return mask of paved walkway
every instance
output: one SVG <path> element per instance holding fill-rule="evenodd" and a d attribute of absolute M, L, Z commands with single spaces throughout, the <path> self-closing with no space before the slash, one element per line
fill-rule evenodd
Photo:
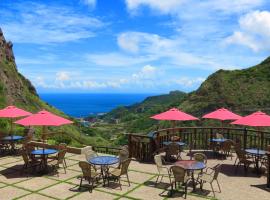
<path fill-rule="evenodd" d="M 168 182 L 166 178 L 159 184 L 155 188 L 156 172 L 156 167 L 152 164 L 142 164 L 132 160 L 129 173 L 131 183 L 130 188 L 124 178 L 122 179 L 123 186 L 121 191 L 116 183 L 111 183 L 109 187 L 104 188 L 101 183 L 90 193 L 86 190 L 78 191 L 79 180 L 76 177 L 81 174 L 77 161 L 84 160 L 84 156 L 80 155 L 68 154 L 66 159 L 68 167 L 66 175 L 62 169 L 58 175 L 35 176 L 29 176 L 20 173 L 23 162 L 21 157 L 12 156 L 0 157 L 0 198 L 5 200 L 14 199 L 28 200 L 37 199 L 41 200 L 50 199 L 85 199 L 108 200 L 120 199 L 121 200 L 135 199 L 154 200 L 163 200 L 176 198 L 181 199 L 183 194 L 180 191 L 175 193 L 172 198 L 168 198 L 167 194 Z M 221 193 L 216 192 L 216 198 L 226 200 L 251 200 L 255 199 L 266 200 L 270 200 L 270 192 L 265 189 L 266 180 L 265 176 L 258 177 L 250 171 L 245 178 L 241 168 L 239 168 L 239 173 L 235 176 L 233 165 L 234 161 L 229 158 L 226 160 L 209 159 L 207 165 L 212 166 L 218 163 L 222 164 L 222 170 L 219 178 L 222 190 Z M 205 185 L 202 192 L 199 188 L 195 193 L 191 193 L 190 187 L 187 199 L 214 199 L 209 185 Z M 219 189 L 214 185 L 215 191 Z M 183 156 L 186 160 L 188 157 Z"/>

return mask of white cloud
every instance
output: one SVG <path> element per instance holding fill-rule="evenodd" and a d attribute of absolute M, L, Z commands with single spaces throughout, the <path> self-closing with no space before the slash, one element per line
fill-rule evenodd
<path fill-rule="evenodd" d="M 56 75 L 56 80 L 59 81 L 65 81 L 70 80 L 70 77 L 68 72 L 63 71 L 61 72 L 57 72 Z"/>
<path fill-rule="evenodd" d="M 239 21 L 239 30 L 234 32 L 232 35 L 227 38 L 226 37 L 225 43 L 230 44 L 237 44 L 241 45 L 246 46 L 252 49 L 253 51 L 268 50 L 270 49 L 269 44 L 270 46 L 270 12 L 266 11 L 255 11 L 248 13 L 240 18 Z"/>
<path fill-rule="evenodd" d="M 132 78 L 137 81 L 145 80 L 154 79 L 155 79 L 158 72 L 157 68 L 153 66 L 149 65 L 145 65 L 140 71 L 140 72 L 132 74 Z"/>
<path fill-rule="evenodd" d="M 96 0 L 81 0 L 82 3 L 90 7 L 95 7 L 96 5 Z"/>
<path fill-rule="evenodd" d="M 209 0 L 200 1 L 196 0 L 160 0 L 126 0 L 126 4 L 129 11 L 133 14 L 141 7 L 143 6 L 147 6 L 153 10 L 158 11 L 162 14 L 175 14 L 179 15 L 180 13 L 185 11 L 185 8 L 190 6 L 194 8 L 195 11 L 199 8 L 209 12 L 214 11 L 222 11 L 226 13 L 230 13 L 241 12 L 253 9 L 264 4 L 266 0 Z M 192 13 L 196 16 L 196 12 Z"/>
<path fill-rule="evenodd" d="M 4 32 L 7 39 L 11 40 L 15 43 L 32 43 L 39 44 L 54 43 L 58 43 L 78 40 L 95 36 L 95 31 L 105 25 L 103 22 L 96 18 L 85 15 L 80 14 L 76 12 L 69 7 L 63 7 L 50 6 L 43 4 L 33 3 L 27 2 L 23 4 L 13 4 L 11 10 L 3 10 L 3 8 L 0 8 L 0 16 L 1 14 L 0 22 Z M 14 17 L 14 12 L 17 12 L 17 17 Z"/>
<path fill-rule="evenodd" d="M 201 84 L 204 80 L 205 82 L 205 78 L 201 77 L 194 77 L 196 78 L 190 77 L 181 77 L 178 79 L 174 80 L 175 83 L 181 86 L 187 87 L 189 88 L 195 86 L 193 85 Z"/>

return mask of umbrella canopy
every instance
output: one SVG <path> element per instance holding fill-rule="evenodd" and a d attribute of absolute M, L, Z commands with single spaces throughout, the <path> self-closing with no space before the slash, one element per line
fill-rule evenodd
<path fill-rule="evenodd" d="M 28 112 L 14 106 L 9 106 L 5 108 L 0 110 L 0 117 L 3 118 L 14 118 L 26 116 L 33 114 L 32 113 Z"/>
<path fill-rule="evenodd" d="M 44 110 L 37 113 L 22 119 L 15 122 L 17 124 L 19 124 L 25 126 L 57 126 L 74 123 L 71 121 L 66 119 L 59 116 L 53 114 L 45 110 Z"/>
<path fill-rule="evenodd" d="M 266 127 L 270 126 L 270 116 L 265 113 L 259 111 L 254 113 L 253 113 L 247 116 L 241 118 L 231 123 L 232 124 L 243 125 L 257 127 Z"/>
<path fill-rule="evenodd" d="M 175 108 L 173 108 L 165 112 L 155 115 L 151 117 L 150 118 L 158 120 L 162 120 L 177 121 L 182 121 L 195 120 L 199 120 L 199 119 L 193 116 L 183 112 Z"/>
<path fill-rule="evenodd" d="M 241 118 L 241 116 L 236 114 L 232 112 L 227 109 L 223 108 L 221 108 L 217 110 L 207 114 L 202 117 L 202 118 L 213 119 L 222 120 L 220 121 L 229 120 L 236 120 Z"/>

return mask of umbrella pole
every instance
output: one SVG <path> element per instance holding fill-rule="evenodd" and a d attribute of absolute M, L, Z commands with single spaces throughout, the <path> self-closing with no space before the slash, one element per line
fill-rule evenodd
<path fill-rule="evenodd" d="M 9 135 L 12 136 L 13 134 L 13 121 L 11 117 L 10 120 L 10 131 Z"/>

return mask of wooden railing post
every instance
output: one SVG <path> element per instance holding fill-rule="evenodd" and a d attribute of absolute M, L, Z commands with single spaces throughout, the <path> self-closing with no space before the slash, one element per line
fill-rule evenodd
<path fill-rule="evenodd" d="M 128 143 L 129 157 L 132 158 L 133 156 L 133 151 L 131 137 L 133 136 L 130 134 L 128 134 Z"/>
<path fill-rule="evenodd" d="M 244 149 L 248 148 L 247 147 L 247 130 L 248 129 L 244 128 Z"/>
<path fill-rule="evenodd" d="M 268 167 L 267 172 L 268 170 L 267 177 L 267 188 L 270 188 L 270 152 L 267 153 L 268 161 Z"/>

